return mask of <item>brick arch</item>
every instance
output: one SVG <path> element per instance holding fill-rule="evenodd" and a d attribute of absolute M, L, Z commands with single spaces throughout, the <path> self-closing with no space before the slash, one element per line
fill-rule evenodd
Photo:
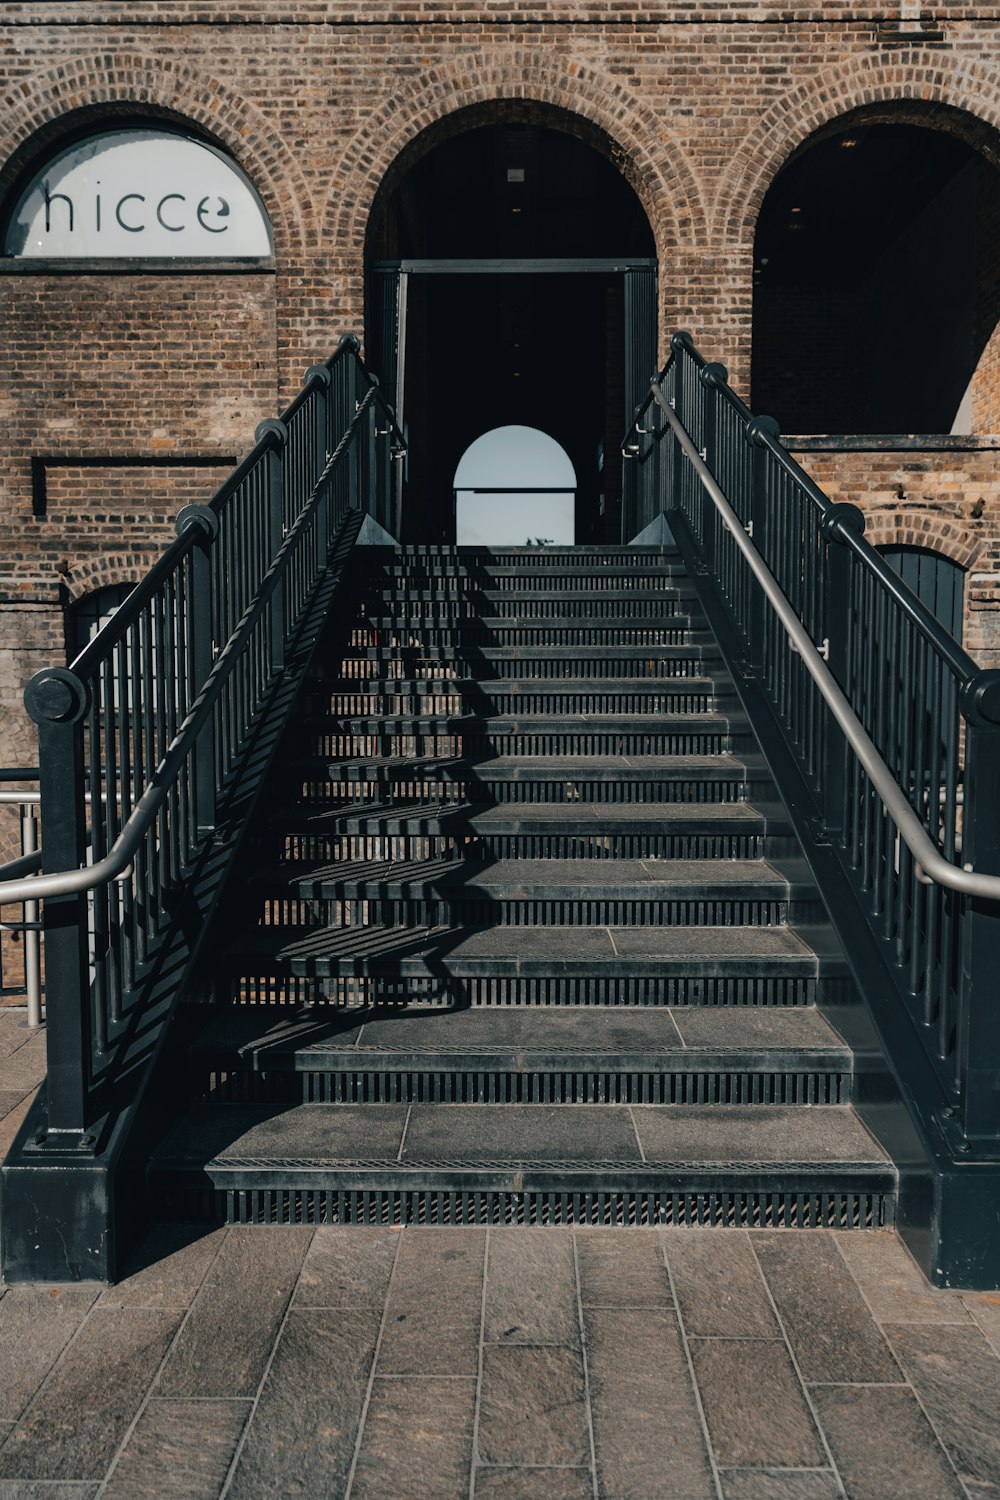
<path fill-rule="evenodd" d="M 712 210 L 713 231 L 716 243 L 741 244 L 751 250 L 762 202 L 775 176 L 808 139 L 841 116 L 870 110 L 875 118 L 881 105 L 894 104 L 893 118 L 903 122 L 947 129 L 961 135 L 995 161 L 1000 161 L 1000 75 L 951 54 L 916 48 L 855 57 L 838 68 L 806 81 L 770 106 L 741 143 L 722 177 Z"/>
<path fill-rule="evenodd" d="M 270 217 L 278 256 L 299 255 L 305 247 L 311 212 L 311 196 L 290 149 L 260 110 L 219 79 L 198 71 L 178 59 L 123 53 L 67 58 L 29 80 L 20 80 L 16 89 L 0 99 L 0 162 L 0 197 L 12 187 L 29 151 L 55 149 L 69 125 L 76 127 L 90 118 L 95 125 L 111 117 L 156 117 L 197 126 L 225 150 L 253 182 Z"/>
<path fill-rule="evenodd" d="M 948 519 L 933 512 L 907 508 L 906 512 L 866 512 L 865 539 L 874 547 L 920 547 L 937 553 L 967 570 L 977 561 L 982 549 L 982 542 L 970 528 L 953 519 Z"/>
<path fill-rule="evenodd" d="M 138 550 L 126 553 L 109 552 L 71 564 L 69 571 L 61 576 L 67 602 L 71 605 L 78 603 L 87 596 L 104 588 L 124 584 L 133 584 L 141 582 L 163 550 L 153 545 L 147 551 Z"/>
<path fill-rule="evenodd" d="M 429 68 L 381 104 L 346 146 L 332 184 L 323 225 L 323 243 L 335 244 L 361 278 L 368 224 L 377 193 L 398 159 L 423 133 L 461 111 L 478 105 L 545 106 L 568 119 L 582 120 L 609 143 L 611 159 L 635 191 L 649 219 L 660 256 L 683 244 L 688 249 L 705 244 L 706 220 L 700 190 L 690 163 L 658 115 L 632 97 L 620 83 L 586 66 L 568 61 L 561 67 L 529 48 L 513 47 L 501 62 L 480 52 Z"/>

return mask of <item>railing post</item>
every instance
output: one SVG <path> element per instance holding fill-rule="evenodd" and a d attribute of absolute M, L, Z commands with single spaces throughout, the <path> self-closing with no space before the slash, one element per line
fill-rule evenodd
<path fill-rule="evenodd" d="M 364 458 L 366 510 L 379 525 L 385 526 L 386 518 L 383 513 L 383 498 L 379 491 L 379 470 L 377 458 L 378 426 L 378 402 L 373 398 L 368 405 L 364 427 L 365 454 Z M 373 384 L 378 385 L 377 377 L 371 376 Z"/>
<path fill-rule="evenodd" d="M 997 973 L 1000 950 L 1000 903 L 965 897 L 957 1045 L 962 1096 L 961 1105 L 964 1138 L 970 1148 L 985 1147 L 995 1150 L 1000 1134 L 1000 1009 L 997 1005 Z M 987 875 L 1000 873 L 1000 670 L 983 670 L 970 680 L 962 691 L 961 706 L 967 722 L 962 857 L 965 865 Z"/>
<path fill-rule="evenodd" d="M 852 685 L 847 681 L 851 651 L 850 622 L 852 587 L 852 555 L 845 543 L 848 534 L 864 535 L 865 517 L 859 508 L 849 503 L 833 504 L 822 519 L 820 530 L 825 543 L 826 576 L 826 626 L 828 646 L 827 662 L 838 684 L 850 695 Z M 822 811 L 824 833 L 838 839 L 843 835 L 847 820 L 848 772 L 849 751 L 845 739 L 828 713 L 826 717 L 823 754 Z"/>
<path fill-rule="evenodd" d="M 778 440 L 781 431 L 776 420 L 768 416 L 760 416 L 749 421 L 745 429 L 745 440 L 753 448 L 748 523 L 753 528 L 751 534 L 755 547 L 765 561 L 769 561 L 771 544 L 770 529 L 771 499 L 768 486 L 770 469 L 765 439 Z M 750 663 L 758 676 L 762 673 L 765 665 L 767 602 L 762 587 L 753 586 L 751 603 L 748 613 L 748 654 Z"/>
<path fill-rule="evenodd" d="M 705 391 L 702 458 L 713 475 L 718 475 L 717 459 L 719 388 L 728 382 L 728 370 L 721 363 L 709 363 L 699 371 L 699 380 Z M 717 576 L 717 545 L 719 526 L 718 511 L 703 495 L 702 502 L 703 512 L 708 514 L 707 524 L 702 526 L 704 559 L 705 564 L 713 576 Z"/>
<path fill-rule="evenodd" d="M 288 427 L 279 419 L 271 418 L 260 422 L 255 430 L 255 439 L 258 443 L 270 437 L 271 441 L 265 460 L 265 478 L 268 520 L 268 548 L 270 560 L 274 559 L 285 536 L 285 456 L 288 442 Z M 274 590 L 268 606 L 269 663 L 273 673 L 279 673 L 285 667 L 286 597 L 285 583 L 282 579 Z"/>
<path fill-rule="evenodd" d="M 317 381 L 315 396 L 317 408 L 314 424 L 314 470 L 311 486 L 316 484 L 325 467 L 328 455 L 328 434 L 329 430 L 332 376 L 326 365 L 312 365 L 305 372 L 304 382 Z M 330 528 L 331 497 L 329 486 L 327 492 L 317 510 L 316 525 L 317 552 L 321 565 L 325 564 L 329 548 Z"/>
<path fill-rule="evenodd" d="M 671 338 L 670 343 L 673 354 L 673 390 L 672 403 L 676 414 L 683 423 L 684 402 L 686 379 L 686 354 L 694 344 L 689 333 L 683 330 L 675 333 Z M 682 509 L 684 486 L 685 459 L 679 444 L 671 431 L 672 455 L 673 460 L 670 466 L 669 491 L 671 509 Z"/>
<path fill-rule="evenodd" d="M 202 690 L 211 672 L 215 658 L 212 550 L 219 533 L 219 518 L 209 505 L 193 504 L 183 508 L 176 517 L 175 528 L 179 536 L 192 529 L 198 531 L 197 544 L 191 555 L 191 593 L 189 621 L 191 666 L 196 694 Z M 217 773 L 214 716 L 210 716 L 200 733 L 192 754 L 195 807 L 194 825 L 198 835 L 210 833 L 216 826 Z"/>
<path fill-rule="evenodd" d="M 47 1000 L 48 1135 L 61 1144 L 88 1146 L 89 1094 L 93 1066 L 88 907 L 87 893 L 48 897 L 44 906 Z M 83 721 L 91 702 L 86 684 L 66 668 L 43 669 L 30 680 L 23 695 L 27 712 L 38 726 L 43 874 L 82 868 L 87 856 L 85 819 Z"/>
<path fill-rule="evenodd" d="M 26 901 L 23 908 L 25 921 L 24 954 L 25 983 L 29 1028 L 38 1028 L 42 1022 L 41 997 L 40 934 L 37 928 L 40 908 L 38 901 Z M 39 847 L 38 838 L 38 825 L 34 803 L 29 802 L 21 805 L 20 811 L 22 856 L 29 856 L 36 853 Z"/>

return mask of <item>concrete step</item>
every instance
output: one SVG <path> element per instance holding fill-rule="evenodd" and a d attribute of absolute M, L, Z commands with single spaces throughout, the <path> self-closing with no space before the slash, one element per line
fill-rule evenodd
<path fill-rule="evenodd" d="M 309 1007 L 291 1014 L 279 1007 L 224 1010 L 200 1031 L 190 1053 L 206 1098 L 215 1104 L 285 1099 L 297 1102 L 686 1103 L 825 1104 L 849 1101 L 853 1060 L 850 1050 L 814 1007 L 780 1010 L 535 1009 L 486 1007 L 460 1010 L 413 1006 L 333 1012 Z"/>
<path fill-rule="evenodd" d="M 652 859 L 755 859 L 764 854 L 766 838 L 786 839 L 790 829 L 782 809 L 739 802 L 693 803 L 595 802 L 535 803 L 357 803 L 329 805 L 322 802 L 276 805 L 271 814 L 272 829 L 284 839 L 285 858 L 304 859 L 342 858 L 407 860 L 446 857 L 453 853 L 469 859 L 574 859 L 608 861 Z M 788 852 L 776 845 L 771 854 Z"/>
<path fill-rule="evenodd" d="M 168 1135 L 149 1164 L 149 1185 L 154 1201 L 190 1218 L 265 1224 L 294 1222 L 716 1224 L 750 1227 L 881 1227 L 893 1221 L 896 1171 L 848 1106 L 784 1107 L 689 1105 L 522 1105 L 514 1109 L 485 1104 L 318 1105 L 195 1105 Z"/>
<path fill-rule="evenodd" d="M 379 713 L 371 712 L 320 716 L 305 719 L 301 728 L 314 753 L 336 757 L 379 756 L 469 756 L 475 758 L 496 754 L 509 757 L 584 756 L 709 755 L 751 748 L 743 715 L 728 713 L 569 713 Z"/>
<path fill-rule="evenodd" d="M 849 1002 L 853 994 L 847 965 L 839 953 L 819 951 L 793 927 L 496 927 L 476 932 L 461 928 L 336 926 L 311 930 L 274 924 L 243 929 L 219 962 L 220 996 L 240 1003 L 413 1004 L 528 1006 L 812 1005 L 821 989 L 825 1002 Z"/>
<path fill-rule="evenodd" d="M 592 644 L 560 646 L 545 642 L 540 644 L 483 646 L 418 647 L 398 644 L 383 644 L 352 648 L 343 659 L 339 674 L 341 682 L 365 681 L 392 682 L 411 679 L 466 680 L 504 678 L 537 679 L 636 679 L 689 678 L 707 675 L 706 668 L 718 668 L 722 659 L 717 649 L 707 644 L 627 644 L 595 648 Z"/>
<path fill-rule="evenodd" d="M 727 756 L 618 756 L 497 756 L 483 761 L 461 756 L 324 757 L 303 755 L 289 761 L 289 770 L 302 780 L 302 796 L 315 800 L 324 796 L 342 801 L 373 800 L 567 802 L 590 801 L 626 802 L 741 801 L 750 788 L 770 788 L 772 784 L 761 759 Z"/>
<path fill-rule="evenodd" d="M 805 863 L 792 861 L 780 868 L 762 861 L 616 860 L 612 880 L 603 860 L 511 859 L 480 865 L 459 859 L 394 863 L 383 861 L 345 861 L 301 870 L 298 865 L 269 867 L 258 872 L 252 884 L 265 895 L 264 921 L 315 927 L 345 921 L 344 908 L 350 908 L 352 922 L 405 926 L 635 926 L 651 923 L 660 926 L 778 926 L 789 920 L 815 921 L 822 910 Z"/>
<path fill-rule="evenodd" d="M 667 615 L 651 610 L 646 618 L 631 616 L 594 618 L 583 612 L 549 615 L 544 618 L 482 614 L 462 619 L 428 619 L 417 622 L 402 622 L 393 614 L 367 614 L 352 632 L 351 642 L 367 646 L 384 643 L 390 645 L 465 646 L 470 644 L 559 646 L 572 645 L 603 648 L 618 644 L 662 644 L 711 646 L 715 640 L 699 615 L 673 612 Z"/>
<path fill-rule="evenodd" d="M 428 710 L 436 714 L 461 714 L 472 711 L 484 716 L 504 713 L 598 715 L 616 714 L 685 715 L 709 712 L 732 700 L 732 685 L 702 676 L 685 677 L 608 679 L 568 678 L 545 680 L 518 678 L 424 678 L 333 681 L 323 692 L 322 711 L 350 715 L 380 712 L 390 715 Z"/>

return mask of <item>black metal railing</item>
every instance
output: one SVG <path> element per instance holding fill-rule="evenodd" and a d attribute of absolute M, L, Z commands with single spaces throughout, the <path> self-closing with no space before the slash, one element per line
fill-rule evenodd
<path fill-rule="evenodd" d="M 29 1026 L 36 1027 L 41 1023 L 42 980 L 40 919 L 37 901 L 23 900 L 14 904 L 0 903 L 0 1000 L 7 1004 L 22 1001 L 27 1005 Z M 38 768 L 12 767 L 0 769 L 0 840 L 18 849 L 18 857 L 5 867 L 26 875 L 38 866 Z"/>
<path fill-rule="evenodd" d="M 961 1149 L 994 1149 L 1000 1138 L 1000 1019 L 995 980 L 1000 944 L 1000 672 L 981 670 L 864 538 L 864 517 L 855 506 L 832 503 L 782 446 L 776 422 L 754 415 L 730 387 L 724 366 L 705 362 L 686 333 L 673 337 L 671 357 L 636 416 L 622 449 L 635 471 L 623 538 L 636 535 L 662 513 L 689 538 L 697 568 L 713 579 L 742 654 L 737 673 L 760 685 L 814 802 L 811 820 L 819 838 L 832 845 L 941 1083 L 944 1116 L 961 1124 Z"/>
<path fill-rule="evenodd" d="M 232 839 L 233 806 L 228 796 L 265 716 L 272 712 L 294 650 L 329 570 L 331 550 L 353 514 L 363 511 L 393 532 L 399 521 L 393 459 L 402 452 L 402 437 L 375 381 L 359 359 L 357 340 L 349 336 L 327 363 L 307 370 L 304 388 L 281 417 L 260 423 L 255 447 L 208 504 L 187 506 L 177 518 L 177 537 L 70 667 L 41 670 L 26 687 L 25 703 L 38 728 L 41 811 L 41 875 L 27 879 L 23 862 L 0 871 L 0 899 L 44 899 L 49 1141 L 95 1146 L 91 1126 L 100 1116 L 146 1022 L 137 1014 L 167 933 L 181 921 L 196 927 L 203 915 L 184 908 L 192 875 L 214 845 Z"/>

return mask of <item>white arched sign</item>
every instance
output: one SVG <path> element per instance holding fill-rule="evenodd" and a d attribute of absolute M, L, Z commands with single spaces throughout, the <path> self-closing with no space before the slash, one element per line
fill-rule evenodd
<path fill-rule="evenodd" d="M 109 257 L 260 258 L 274 254 L 268 217 L 254 188 L 238 167 L 210 146 L 178 133 L 149 129 L 126 129 L 102 133 L 78 142 L 50 159 L 22 194 L 6 227 L 4 254 L 21 258 L 98 258 Z"/>

